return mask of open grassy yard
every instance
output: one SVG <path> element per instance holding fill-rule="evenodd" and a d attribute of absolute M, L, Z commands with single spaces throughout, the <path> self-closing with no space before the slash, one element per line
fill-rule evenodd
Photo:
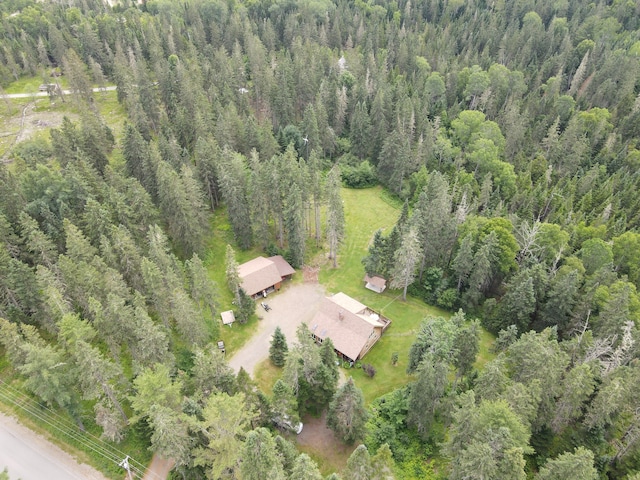
<path fill-rule="evenodd" d="M 212 232 L 206 255 L 205 261 L 210 277 L 217 286 L 219 312 L 236 308 L 232 303 L 233 297 L 227 285 L 226 274 L 226 248 L 228 244 L 234 248 L 237 263 L 241 264 L 251 259 L 264 254 L 257 249 L 253 249 L 244 251 L 237 248 L 231 227 L 224 208 L 220 207 L 212 215 Z M 257 330 L 257 325 L 259 313 L 256 309 L 256 314 L 245 325 L 235 322 L 232 327 L 223 326 L 219 314 L 215 320 L 220 325 L 220 337 L 225 343 L 227 355 L 231 355 L 245 344 Z"/>
<path fill-rule="evenodd" d="M 421 300 L 409 297 L 406 302 L 402 300 L 400 291 L 387 289 L 381 295 L 364 288 L 364 268 L 361 262 L 376 231 L 381 228 L 385 234 L 389 233 L 400 215 L 402 204 L 391 197 L 380 187 L 360 190 L 342 189 L 341 193 L 344 203 L 346 226 L 346 236 L 339 252 L 338 268 L 334 269 L 329 262 L 323 262 L 319 277 L 320 282 L 324 285 L 329 293 L 344 292 L 392 320 L 392 324 L 362 361 L 373 365 L 377 373 L 373 378 L 368 377 L 362 369 L 355 368 L 344 370 L 345 374 L 353 377 L 368 403 L 383 394 L 408 383 L 411 379 L 405 372 L 408 360 L 408 352 L 422 321 L 429 316 L 438 316 L 449 317 L 451 313 L 426 304 Z M 483 330 L 481 336 L 481 346 L 477 366 L 483 366 L 492 356 L 489 349 L 493 339 L 489 333 Z M 392 365 L 391 358 L 395 351 L 399 356 L 397 365 Z"/>

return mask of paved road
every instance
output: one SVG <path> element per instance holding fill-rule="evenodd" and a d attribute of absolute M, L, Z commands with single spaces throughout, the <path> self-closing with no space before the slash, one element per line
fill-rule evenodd
<path fill-rule="evenodd" d="M 50 94 L 47 92 L 35 92 L 33 93 L 28 93 L 6 94 L 2 95 L 3 98 L 15 99 L 24 98 L 42 97 L 46 97 Z M 93 92 L 112 91 L 116 90 L 117 86 L 111 86 L 103 88 L 92 88 Z M 63 94 L 68 95 L 72 93 L 70 90 L 63 90 Z"/>
<path fill-rule="evenodd" d="M 4 467 L 8 467 L 11 480 L 108 480 L 102 474 L 85 464 L 80 464 L 71 456 L 39 435 L 20 424 L 13 418 L 0 414 L 0 472 Z"/>
<path fill-rule="evenodd" d="M 253 377 L 255 366 L 268 357 L 271 337 L 277 326 L 281 328 L 287 339 L 289 346 L 296 342 L 295 331 L 302 322 L 309 324 L 317 310 L 321 300 L 325 294 L 323 287 L 318 284 L 307 283 L 296 285 L 288 285 L 283 291 L 270 295 L 264 300 L 272 309 L 266 313 L 258 303 L 259 314 L 262 318 L 259 322 L 259 329 L 245 346 L 233 355 L 229 361 L 230 365 L 237 373 L 241 366 Z"/>

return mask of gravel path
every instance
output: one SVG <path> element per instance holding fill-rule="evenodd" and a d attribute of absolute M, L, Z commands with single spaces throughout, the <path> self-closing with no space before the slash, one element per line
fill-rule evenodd
<path fill-rule="evenodd" d="M 296 341 L 295 333 L 298 326 L 304 322 L 309 323 L 316 312 L 321 300 L 325 294 L 323 287 L 315 283 L 306 283 L 295 285 L 288 285 L 278 293 L 272 294 L 264 300 L 272 309 L 267 313 L 257 302 L 258 314 L 261 318 L 258 330 L 249 342 L 240 350 L 234 354 L 229 361 L 230 365 L 237 373 L 242 366 L 252 377 L 256 365 L 268 357 L 271 337 L 277 326 L 281 328 L 287 339 L 289 346 Z"/>

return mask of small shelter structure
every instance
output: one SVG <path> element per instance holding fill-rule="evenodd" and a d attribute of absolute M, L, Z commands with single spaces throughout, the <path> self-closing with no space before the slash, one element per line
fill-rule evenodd
<path fill-rule="evenodd" d="M 321 343 L 327 338 L 331 338 L 336 351 L 341 358 L 348 361 L 356 361 L 361 359 L 373 346 L 381 336 L 384 330 L 390 325 L 391 321 L 358 301 L 341 292 L 325 298 L 321 302 L 319 310 L 313 318 L 310 325 L 312 336 L 317 343 Z"/>
<path fill-rule="evenodd" d="M 222 324 L 231 326 L 231 324 L 235 322 L 235 318 L 234 313 L 232 310 L 227 311 L 221 312 Z"/>
<path fill-rule="evenodd" d="M 281 288 L 282 281 L 291 277 L 295 271 L 287 261 L 281 255 L 266 258 L 261 256 L 242 264 L 238 266 L 238 271 L 242 287 L 246 293 L 255 299 L 260 297 L 264 297 L 268 294 Z"/>
<path fill-rule="evenodd" d="M 367 273 L 364 278 L 365 286 L 368 289 L 378 293 L 382 293 L 386 288 L 386 279 L 379 276 L 369 276 Z"/>

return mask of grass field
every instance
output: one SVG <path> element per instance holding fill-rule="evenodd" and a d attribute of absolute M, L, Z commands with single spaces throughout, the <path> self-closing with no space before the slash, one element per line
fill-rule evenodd
<path fill-rule="evenodd" d="M 232 310 L 236 308 L 232 303 L 233 297 L 227 285 L 226 274 L 226 248 L 228 244 L 234 248 L 237 263 L 241 264 L 264 253 L 256 249 L 246 250 L 245 251 L 238 249 L 233 237 L 233 233 L 224 208 L 220 207 L 214 213 L 212 220 L 212 236 L 207 251 L 205 261 L 210 277 L 217 285 L 219 311 Z M 231 328 L 223 326 L 219 317 L 215 319 L 220 324 L 220 337 L 225 343 L 227 355 L 231 355 L 245 344 L 251 337 L 258 327 L 257 313 L 245 325 L 235 322 Z"/>
<path fill-rule="evenodd" d="M 419 299 L 408 297 L 406 302 L 402 300 L 400 291 L 387 289 L 381 295 L 364 288 L 364 270 L 361 260 L 366 254 L 375 232 L 380 229 L 387 235 L 399 217 L 402 205 L 399 201 L 390 196 L 380 187 L 360 190 L 342 189 L 342 197 L 344 202 L 346 225 L 345 239 L 339 253 L 339 266 L 335 270 L 326 262 L 320 272 L 319 279 L 331 293 L 342 291 L 390 319 L 393 322 L 362 362 L 372 364 L 378 373 L 371 379 L 362 370 L 355 368 L 346 370 L 345 374 L 352 376 L 363 393 L 367 404 L 382 394 L 408 383 L 411 379 L 405 372 L 408 360 L 408 352 L 422 321 L 429 316 L 441 316 L 448 318 L 452 313 L 426 304 Z M 480 353 L 477 366 L 483 366 L 491 357 L 489 348 L 493 340 L 492 336 L 482 329 Z M 397 365 L 392 366 L 391 357 L 396 351 L 399 356 Z"/>

